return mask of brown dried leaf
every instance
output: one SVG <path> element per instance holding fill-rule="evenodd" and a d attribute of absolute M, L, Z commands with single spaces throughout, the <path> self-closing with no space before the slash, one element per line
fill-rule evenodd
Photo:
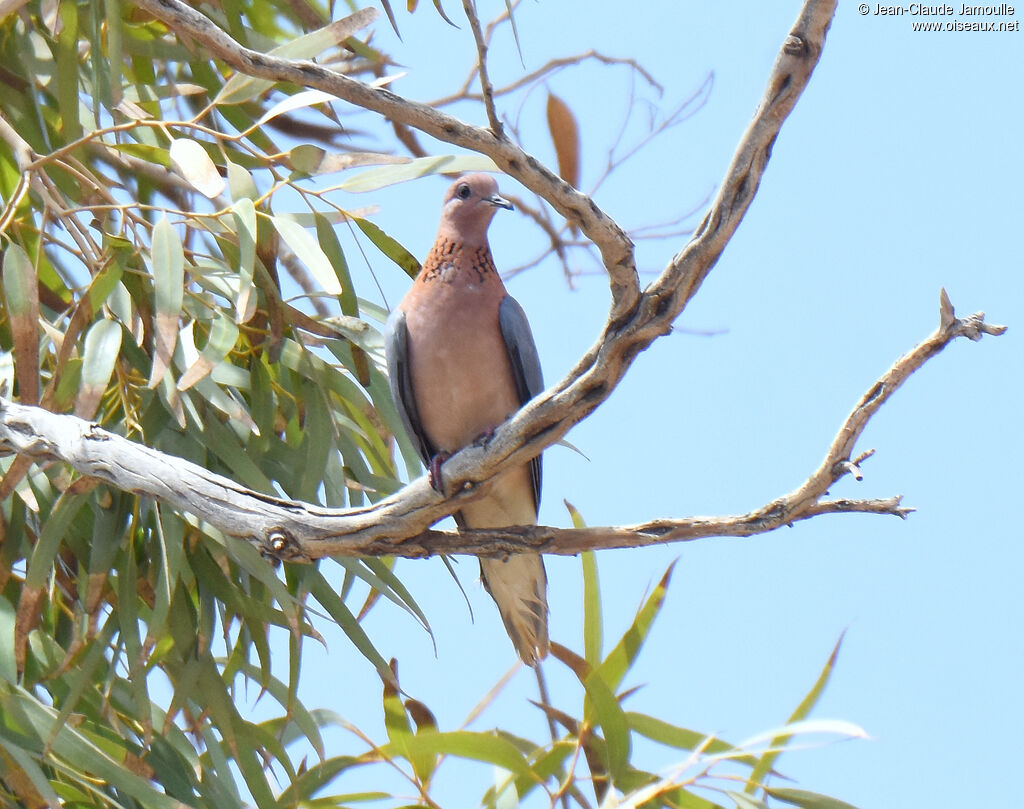
<path fill-rule="evenodd" d="M 426 705 L 418 700 L 408 698 L 405 702 L 405 707 L 408 713 L 412 718 L 416 725 L 417 731 L 428 729 L 437 730 L 437 721 L 435 716 Z"/>
<path fill-rule="evenodd" d="M 580 732 L 580 724 L 575 718 L 564 712 L 549 705 L 534 700 L 530 700 L 531 704 L 543 711 L 549 718 L 554 720 L 565 728 L 567 732 L 577 736 Z"/>
<path fill-rule="evenodd" d="M 96 612 L 99 608 L 101 599 L 108 584 L 108 575 L 106 570 L 100 573 L 89 573 L 87 577 L 86 591 L 84 601 L 84 610 L 87 615 L 94 616 Z"/>
<path fill-rule="evenodd" d="M 22 404 L 38 405 L 40 394 L 39 365 L 39 309 L 38 280 L 35 266 L 24 250 L 18 244 L 12 244 L 6 250 L 3 258 L 2 273 L 3 290 L 9 318 L 19 399 Z"/>
<path fill-rule="evenodd" d="M 371 383 L 369 359 L 364 350 L 355 344 L 351 344 L 351 350 L 357 378 L 360 383 L 363 387 L 368 389 Z"/>
<path fill-rule="evenodd" d="M 181 240 L 173 226 L 164 217 L 157 222 L 153 230 L 151 257 L 150 263 L 154 281 L 155 322 L 154 339 L 154 354 L 148 386 L 153 389 L 159 385 L 171 362 L 178 336 L 178 324 L 184 296 L 184 252 Z"/>
<path fill-rule="evenodd" d="M 568 106 L 561 98 L 549 92 L 547 103 L 547 120 L 556 153 L 560 177 L 575 188 L 580 184 L 580 157 L 579 153 L 580 141 L 577 121 Z"/>
<path fill-rule="evenodd" d="M 126 117 L 133 120 L 144 120 L 151 119 L 153 116 L 138 104 L 128 99 L 123 99 L 113 108 L 118 112 L 122 114 Z"/>
<path fill-rule="evenodd" d="M 23 672 L 27 651 L 28 637 L 31 631 L 38 626 L 41 616 L 40 605 L 47 590 L 43 587 L 31 587 L 25 586 L 22 591 L 19 600 L 16 614 L 14 639 L 16 668 L 19 672 Z"/>
<path fill-rule="evenodd" d="M 165 372 L 169 367 L 177 341 L 179 321 L 179 316 L 161 312 L 156 315 L 156 324 L 154 344 L 154 355 L 149 383 L 149 388 L 154 388 L 159 385 Z"/>
<path fill-rule="evenodd" d="M 9 468 L 0 481 L 0 502 L 5 501 L 15 490 L 30 469 L 34 461 L 29 456 L 16 456 L 12 462 Z M 28 503 L 27 497 L 31 497 L 31 489 L 27 487 L 20 496 Z M 37 506 L 32 510 L 39 510 Z"/>
<path fill-rule="evenodd" d="M 98 478 L 87 476 L 83 476 L 72 481 L 65 490 L 68 496 L 72 496 L 86 493 L 96 488 L 102 481 Z M 102 507 L 111 507 L 108 505 Z M 110 499 L 108 494 L 107 499 Z"/>
<path fill-rule="evenodd" d="M 553 641 L 550 645 L 550 654 L 573 671 L 581 683 L 590 675 L 593 669 L 585 659 L 566 647 Z"/>
<path fill-rule="evenodd" d="M 357 621 L 361 622 L 378 601 L 381 594 L 379 590 L 371 589 L 366 598 L 356 618 Z M 353 346 L 353 350 L 357 347 Z"/>
<path fill-rule="evenodd" d="M 124 756 L 123 765 L 131 772 L 136 775 L 146 779 L 153 779 L 155 772 L 152 767 L 143 759 L 128 751 Z"/>
<path fill-rule="evenodd" d="M 48 809 L 51 805 L 43 797 L 22 768 L 4 751 L 0 749 L 0 764 L 3 774 L 0 780 L 14 796 L 25 809 Z"/>

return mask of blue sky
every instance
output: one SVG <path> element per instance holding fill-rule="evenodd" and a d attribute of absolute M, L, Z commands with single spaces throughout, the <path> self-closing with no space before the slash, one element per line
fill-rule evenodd
<path fill-rule="evenodd" d="M 1020 767 L 1024 660 L 1024 548 L 1018 519 L 1024 448 L 1019 422 L 1024 302 L 1021 217 L 1024 44 L 1021 33 L 912 32 L 913 17 L 864 15 L 845 2 L 836 14 L 820 64 L 776 144 L 760 190 L 736 236 L 673 333 L 643 354 L 606 404 L 568 436 L 589 460 L 561 447 L 546 453 L 542 523 L 569 525 L 562 498 L 575 504 L 590 524 L 627 524 L 652 518 L 744 512 L 795 488 L 815 469 L 851 406 L 895 360 L 936 328 L 941 286 L 961 314 L 984 309 L 990 321 L 1011 326 L 1004 337 L 955 343 L 911 378 L 871 423 L 858 448 L 877 450 L 861 483 L 843 479 L 833 494 L 850 498 L 901 495 L 917 512 L 908 519 L 854 515 L 818 518 L 768 535 L 599 554 L 608 639 L 616 638 L 671 560 L 679 559 L 666 605 L 629 684 L 646 684 L 629 707 L 736 741 L 781 724 L 810 687 L 840 633 L 847 631 L 836 674 L 815 715 L 855 722 L 872 738 L 786 754 L 777 765 L 802 787 L 832 794 L 860 807 L 1002 805 Z M 650 145 L 600 188 L 595 201 L 627 227 L 663 221 L 700 205 L 722 177 L 800 4 L 578 3 L 523 2 L 516 13 L 527 71 L 553 58 L 589 50 L 635 58 L 664 85 L 663 111 L 684 99 L 713 71 L 714 84 L 703 110 Z M 366 625 L 384 655 L 400 654 L 402 686 L 433 709 L 446 729 L 455 728 L 515 659 L 496 612 L 477 582 L 474 559 L 458 564 L 474 609 L 474 621 L 439 560 L 399 564 L 398 570 L 434 623 L 437 644 L 388 603 L 376 606 Z M 547 380 L 558 380 L 595 339 L 608 311 L 608 284 L 595 273 L 568 287 L 557 264 L 549 261 L 510 280 L 509 289 L 530 315 Z M 379 23 L 377 43 L 409 71 L 392 89 L 425 101 L 455 90 L 474 59 L 471 35 L 451 1 L 447 11 L 463 28 L 449 28 L 426 3 L 412 18 L 398 7 L 403 43 Z M 589 64 L 554 75 L 547 86 L 568 102 L 581 124 L 584 191 L 598 178 L 626 106 L 627 71 Z M 334 709 L 367 729 L 379 728 L 379 686 L 340 634 L 323 627 L 331 648 L 304 672 L 307 702 Z M 342 205 L 381 204 L 375 221 L 421 257 L 433 240 L 444 182 L 429 178 L 376 193 L 339 199 Z M 561 557 L 548 562 L 553 639 L 581 649 L 580 561 Z M 505 725 L 541 739 L 543 718 L 525 700 L 534 696 L 534 678 L 524 669 L 474 728 Z M 498 266 L 508 268 L 533 256 L 542 237 L 527 218 L 501 213 L 490 233 Z M 553 164 L 541 88 L 498 109 L 519 120 L 525 148 Z M 466 805 L 492 778 L 486 768 L 442 771 L 438 795 L 446 805 Z M 489 55 L 495 85 L 524 72 L 510 35 L 498 34 Z M 638 243 L 640 268 L 658 272 L 686 238 Z M 408 282 L 394 266 L 370 258 L 391 306 Z M 650 768 L 672 765 L 679 755 L 653 746 L 639 760 Z M 557 694 L 571 682 L 554 660 L 545 666 Z M 358 291 L 380 303 L 365 265 Z M 494 16 L 504 3 L 480 0 L 481 15 Z M 457 112 L 482 124 L 483 110 L 466 105 Z M 503 193 L 525 194 L 511 178 L 499 178 Z"/>

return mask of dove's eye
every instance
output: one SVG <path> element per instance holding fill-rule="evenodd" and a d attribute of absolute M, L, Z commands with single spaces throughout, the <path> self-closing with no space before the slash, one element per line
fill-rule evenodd
<path fill-rule="evenodd" d="M 469 185 L 465 183 L 459 185 L 456 191 L 457 198 L 464 200 L 468 199 L 471 195 L 471 189 Z"/>

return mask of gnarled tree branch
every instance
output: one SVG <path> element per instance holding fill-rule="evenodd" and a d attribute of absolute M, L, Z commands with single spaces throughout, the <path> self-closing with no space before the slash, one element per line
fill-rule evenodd
<path fill-rule="evenodd" d="M 330 509 L 271 497 L 248 489 L 192 463 L 143 446 L 77 418 L 0 399 L 0 449 L 40 460 L 57 460 L 126 491 L 154 497 L 193 514 L 224 533 L 256 543 L 266 554 L 290 559 L 309 560 L 335 555 L 384 555 L 420 557 L 441 553 L 488 556 L 528 550 L 554 554 L 574 554 L 586 550 L 633 547 L 719 536 L 743 537 L 764 533 L 820 514 L 855 512 L 906 516 L 912 509 L 902 506 L 900 497 L 875 500 L 825 499 L 829 487 L 846 474 L 858 474 L 856 464 L 864 458 L 851 459 L 852 449 L 870 419 L 909 376 L 956 338 L 1003 334 L 1005 327 L 986 324 L 981 312 L 958 320 L 943 290 L 938 330 L 901 358 L 862 397 L 839 430 L 820 467 L 797 490 L 744 515 L 657 520 L 635 526 L 568 529 L 536 526 L 450 533 L 426 528 L 484 490 L 487 482 L 460 490 L 448 501 L 441 501 L 423 478 L 375 505 L 359 509 Z M 486 456 L 485 449 L 472 450 Z"/>
<path fill-rule="evenodd" d="M 136 4 L 164 20 L 173 30 L 195 38 L 228 64 L 248 74 L 315 87 L 445 141 L 487 154 L 503 169 L 546 200 L 565 217 L 575 220 L 599 249 L 610 278 L 613 298 L 609 320 L 602 335 L 566 378 L 535 399 L 497 431 L 486 449 L 466 448 L 443 465 L 448 495 L 473 493 L 498 471 L 524 462 L 557 441 L 605 400 L 627 371 L 636 355 L 669 329 L 715 263 L 752 200 L 778 132 L 809 79 L 820 54 L 835 8 L 835 0 L 807 0 L 773 67 L 762 103 L 741 141 L 721 189 L 695 236 L 645 292 L 639 292 L 631 242 L 619 226 L 591 201 L 506 139 L 497 138 L 491 131 L 470 126 L 432 108 L 403 99 L 388 90 L 372 88 L 309 61 L 282 59 L 243 48 L 206 18 L 177 0 L 135 0 Z M 404 489 L 399 508 L 392 497 L 372 507 L 381 521 L 415 514 L 431 520 L 404 534 L 413 535 L 457 508 L 457 497 L 446 502 L 420 479 Z"/>
<path fill-rule="evenodd" d="M 711 536 L 749 536 L 819 514 L 853 511 L 907 515 L 898 498 L 883 500 L 825 500 L 829 485 L 856 468 L 850 452 L 870 417 L 912 372 L 956 337 L 1001 333 L 1002 327 L 987 326 L 979 314 L 957 321 L 944 295 L 940 330 L 895 364 L 861 400 L 842 427 L 820 468 L 796 491 L 743 516 L 656 521 L 639 526 L 574 530 L 534 527 L 453 534 L 429 530 L 430 526 L 486 491 L 490 479 L 505 468 L 522 463 L 555 442 L 602 403 L 626 373 L 636 355 L 665 334 L 715 264 L 752 201 L 780 128 L 806 85 L 820 55 L 835 8 L 835 0 L 807 0 L 773 67 L 762 102 L 738 147 L 723 184 L 695 235 L 645 291 L 639 291 L 631 242 L 619 226 L 592 202 L 505 138 L 379 88 L 373 88 L 312 62 L 279 58 L 244 48 L 202 15 L 178 0 L 134 0 L 135 4 L 165 21 L 173 31 L 195 39 L 234 68 L 250 75 L 316 88 L 378 113 L 393 122 L 490 156 L 500 167 L 549 202 L 562 215 L 574 221 L 599 248 L 611 282 L 613 300 L 609 320 L 598 341 L 565 378 L 533 400 L 497 430 L 486 446 L 464 448 L 444 464 L 445 497 L 418 478 L 398 493 L 368 507 L 339 510 L 278 499 L 248 489 L 197 466 L 134 443 L 81 420 L 3 401 L 0 446 L 28 457 L 59 460 L 121 489 L 162 499 L 226 533 L 253 542 L 268 554 L 297 559 L 359 554 L 417 556 L 439 553 L 499 554 L 526 549 L 572 554 L 586 549 L 633 546 Z"/>

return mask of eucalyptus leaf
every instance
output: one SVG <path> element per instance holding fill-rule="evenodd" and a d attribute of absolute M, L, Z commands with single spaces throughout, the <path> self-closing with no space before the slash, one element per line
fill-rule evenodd
<path fill-rule="evenodd" d="M 446 155 L 418 158 L 403 164 L 372 169 L 358 174 L 340 183 L 338 188 L 353 193 L 364 193 L 395 184 L 426 176 L 438 174 L 457 174 L 467 172 L 495 172 L 499 170 L 495 163 L 488 157 L 477 154 Z"/>

